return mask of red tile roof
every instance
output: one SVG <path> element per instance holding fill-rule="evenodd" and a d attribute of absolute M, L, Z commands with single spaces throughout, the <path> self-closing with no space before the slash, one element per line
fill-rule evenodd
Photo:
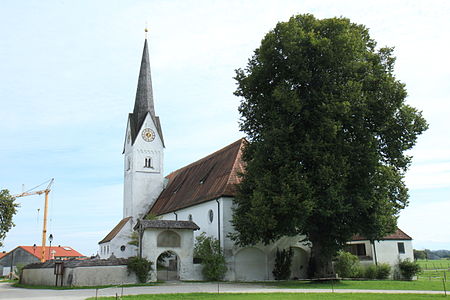
<path fill-rule="evenodd" d="M 240 139 L 235 142 L 191 164 L 171 173 L 166 177 L 169 181 L 167 186 L 162 192 L 148 213 L 152 214 L 159 215 L 191 206 L 223 196 L 235 196 L 236 192 L 236 184 L 240 182 L 240 177 L 237 175 L 244 170 L 242 158 L 242 150 L 246 143 L 246 139 Z"/>
<path fill-rule="evenodd" d="M 412 240 L 412 238 L 400 229 L 398 227 L 397 230 L 393 233 L 382 238 L 381 240 Z M 368 239 L 364 237 L 359 235 L 354 235 L 351 241 L 361 241 L 366 240 Z"/>
<path fill-rule="evenodd" d="M 105 243 L 111 241 L 120 231 L 123 227 L 131 218 L 132 217 L 128 217 L 123 219 L 104 237 L 98 244 L 100 244 Z"/>
<path fill-rule="evenodd" d="M 7 254 L 8 253 L 4 252 L 6 253 L 0 252 L 0 258 L 1 258 Z"/>
<path fill-rule="evenodd" d="M 45 259 L 47 260 L 51 259 L 49 255 L 51 250 L 52 253 L 51 258 L 67 257 L 71 258 L 84 257 L 84 255 L 78 252 L 72 248 L 68 246 L 51 246 L 53 247 L 46 246 L 45 251 Z M 39 259 L 41 258 L 41 246 L 36 246 L 35 249 L 31 246 L 20 246 L 16 248 L 21 248 L 33 255 Z"/>

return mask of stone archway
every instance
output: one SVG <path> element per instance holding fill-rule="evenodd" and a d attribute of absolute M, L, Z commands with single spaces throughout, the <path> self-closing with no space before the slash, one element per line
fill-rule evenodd
<path fill-rule="evenodd" d="M 174 251 L 168 250 L 161 253 L 158 257 L 156 261 L 156 265 L 157 279 L 159 281 L 175 281 L 180 279 L 179 273 L 180 265 L 180 258 Z"/>
<path fill-rule="evenodd" d="M 299 247 L 291 247 L 292 251 L 293 249 L 293 254 L 291 268 L 291 278 L 294 279 L 303 279 L 307 278 L 308 260 L 308 256 L 307 252 L 303 249 Z"/>

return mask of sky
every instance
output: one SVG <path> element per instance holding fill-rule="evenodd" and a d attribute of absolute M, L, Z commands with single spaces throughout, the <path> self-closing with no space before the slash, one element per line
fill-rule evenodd
<path fill-rule="evenodd" d="M 142 1 L 90 0 L 70 1 L 18 1 L 0 0 L 0 188 L 18 194 L 55 177 L 50 196 L 48 233 L 54 236 L 53 245 L 71 246 L 85 255 L 97 254 L 98 242 L 122 219 L 123 179 L 123 147 L 127 118 L 133 108 L 146 23 L 149 29 L 149 45 L 156 115 L 160 116 L 166 145 L 164 170 L 166 174 L 219 149 L 244 136 L 239 130 L 239 98 L 233 95 L 236 88 L 235 69 L 244 67 L 263 37 L 280 21 L 287 21 L 292 15 L 310 13 L 319 18 L 347 16 L 353 22 L 366 25 L 379 46 L 394 46 L 396 59 L 395 76 L 405 84 L 408 91 L 407 103 L 421 110 L 431 127 L 419 138 L 416 146 L 410 153 L 415 158 L 405 179 L 410 193 L 410 205 L 400 214 L 399 227 L 412 236 L 415 249 L 450 249 L 450 141 L 448 132 L 450 127 L 450 60 L 449 55 L 450 1 L 297 1 L 280 0 L 250 1 L 152 0 Z M 0 251 L 9 251 L 19 245 L 40 245 L 41 239 L 44 195 L 17 198 L 20 208 L 14 218 L 15 226 L 8 234 Z"/>

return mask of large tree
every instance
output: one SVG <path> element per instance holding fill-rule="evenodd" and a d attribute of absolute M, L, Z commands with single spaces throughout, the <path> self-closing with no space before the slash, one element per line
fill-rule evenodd
<path fill-rule="evenodd" d="M 14 225 L 13 220 L 13 216 L 17 211 L 18 204 L 14 202 L 15 198 L 8 193 L 10 192 L 6 189 L 2 189 L 4 190 L 0 190 L 0 247 L 3 245 L 2 242 L 6 236 L 6 234 Z"/>
<path fill-rule="evenodd" d="M 237 232 L 231 237 L 242 247 L 260 242 L 268 244 L 283 236 L 305 235 L 312 245 L 310 268 L 312 276 L 320 277 L 331 274 L 331 258 L 355 234 L 361 234 L 372 240 L 376 240 L 395 230 L 399 211 L 408 204 L 408 194 L 403 179 L 412 158 L 405 152 L 413 147 L 419 134 L 426 130 L 427 124 L 420 112 L 405 103 L 406 93 L 405 86 L 395 78 L 393 70 L 395 60 L 392 47 L 376 49 L 376 42 L 370 38 L 368 29 L 345 18 L 316 19 L 313 15 L 298 15 L 276 25 L 264 38 L 245 69 L 238 69 L 236 77 L 238 87 L 235 94 L 242 98 L 239 110 L 241 114 L 240 128 L 246 133 L 249 142 L 244 152 L 246 167 L 239 190 L 232 222 Z"/>

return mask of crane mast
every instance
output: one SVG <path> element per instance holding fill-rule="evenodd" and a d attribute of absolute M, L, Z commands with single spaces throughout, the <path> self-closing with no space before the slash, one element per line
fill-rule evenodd
<path fill-rule="evenodd" d="M 41 262 L 45 262 L 45 255 L 46 241 L 47 227 L 48 205 L 48 197 L 51 190 L 50 188 L 54 180 L 54 178 L 52 178 L 49 183 L 46 189 L 38 191 L 30 192 L 24 192 L 20 194 L 16 195 L 14 195 L 15 198 L 33 195 L 38 195 L 45 194 L 44 212 L 43 227 L 42 236 L 41 257 Z"/>

